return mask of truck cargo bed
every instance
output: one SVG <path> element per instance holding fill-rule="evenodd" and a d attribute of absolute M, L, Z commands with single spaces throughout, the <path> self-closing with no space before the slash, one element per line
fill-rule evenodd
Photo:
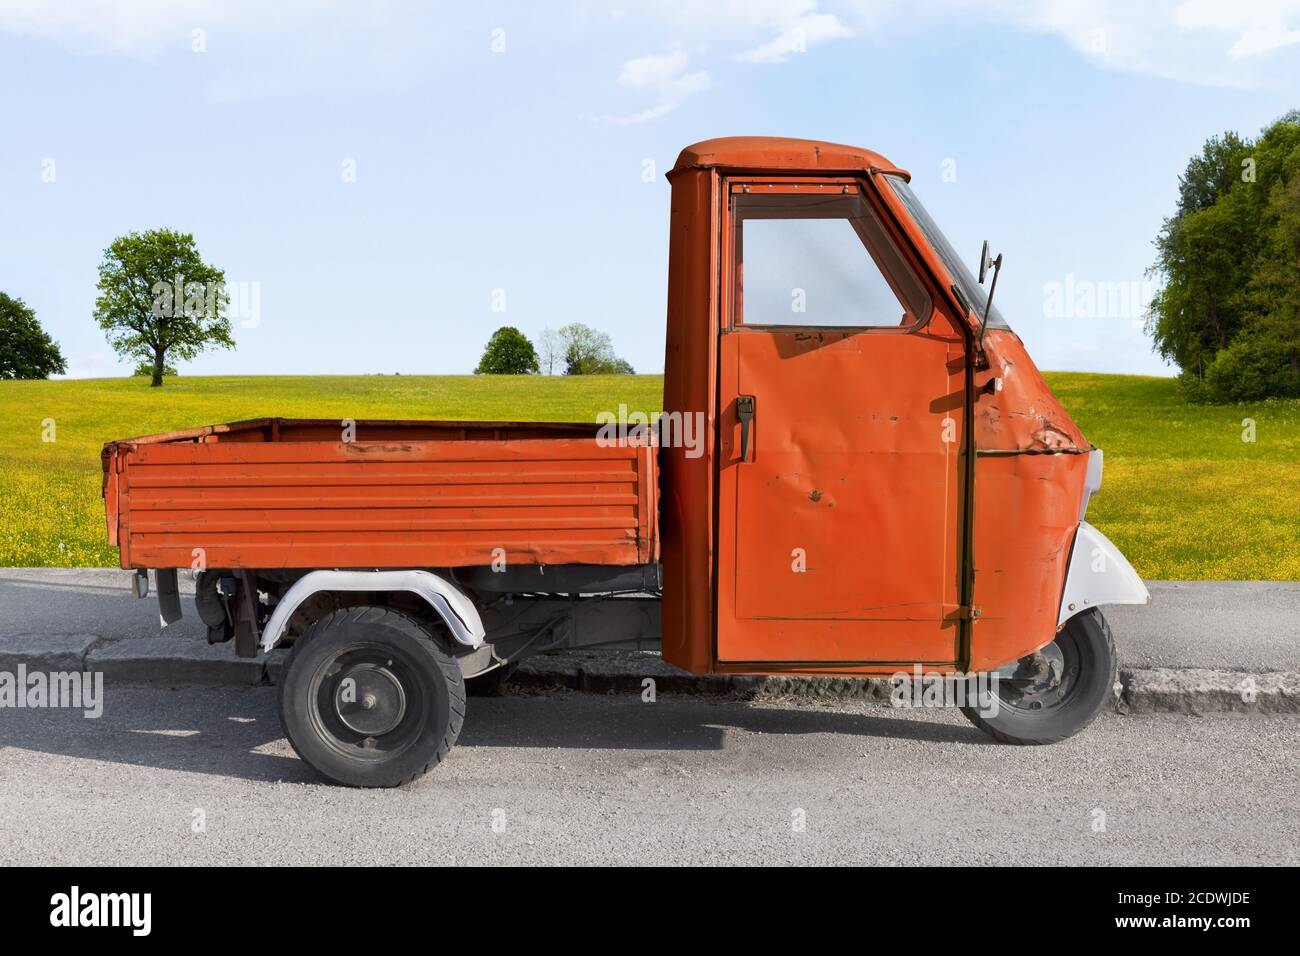
<path fill-rule="evenodd" d="M 109 542 L 120 547 L 122 568 L 189 567 L 200 559 L 210 568 L 399 568 L 484 566 L 504 557 L 510 564 L 643 564 L 658 559 L 656 448 L 641 440 L 602 448 L 595 424 L 404 421 L 356 421 L 344 442 L 345 423 L 337 420 L 260 419 L 111 442 L 102 451 Z"/>

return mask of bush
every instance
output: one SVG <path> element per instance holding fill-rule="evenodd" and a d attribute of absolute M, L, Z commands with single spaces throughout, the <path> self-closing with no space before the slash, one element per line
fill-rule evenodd
<path fill-rule="evenodd" d="M 1184 370 L 1177 375 L 1178 391 L 1182 399 L 1190 403 L 1201 404 L 1211 403 L 1212 399 L 1205 379 L 1199 376 L 1193 371 Z"/>
<path fill-rule="evenodd" d="M 142 360 L 136 367 L 132 373 L 133 377 L 152 377 L 154 369 L 154 365 L 153 361 L 147 360 Z M 163 370 L 163 375 L 167 377 L 176 377 L 178 373 L 175 367 L 169 363 L 164 363 Z"/>
<path fill-rule="evenodd" d="M 1282 341 L 1267 336 L 1247 334 L 1236 339 L 1227 348 L 1220 350 L 1206 370 L 1204 396 L 1214 402 L 1233 402 L 1252 401 L 1269 397 L 1300 397 L 1300 377 L 1295 350 Z"/>

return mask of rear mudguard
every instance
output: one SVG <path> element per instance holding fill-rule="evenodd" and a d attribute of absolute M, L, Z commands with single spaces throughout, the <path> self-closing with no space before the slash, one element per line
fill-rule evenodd
<path fill-rule="evenodd" d="M 485 630 L 473 601 L 455 585 L 436 574 L 419 570 L 385 571 L 356 571 L 318 570 L 307 574 L 294 583 L 277 604 L 261 636 L 260 647 L 265 651 L 272 649 L 282 638 L 292 614 L 303 601 L 318 592 L 350 591 L 385 592 L 401 591 L 413 593 L 424 599 L 446 624 L 455 640 L 466 647 L 477 648 L 484 642 Z"/>
<path fill-rule="evenodd" d="M 1058 628 L 1071 617 L 1092 607 L 1105 604 L 1147 604 L 1150 600 L 1150 594 L 1138 574 L 1114 545 L 1099 531 L 1085 521 L 1080 521 L 1073 545 L 1065 579 L 1058 619 Z"/>

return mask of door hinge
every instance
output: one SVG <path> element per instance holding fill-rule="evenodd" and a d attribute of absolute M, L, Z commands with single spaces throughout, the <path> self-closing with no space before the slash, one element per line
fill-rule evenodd
<path fill-rule="evenodd" d="M 978 620 L 982 615 L 982 609 L 978 606 L 969 606 L 963 605 L 958 607 L 958 618 L 964 620 Z"/>

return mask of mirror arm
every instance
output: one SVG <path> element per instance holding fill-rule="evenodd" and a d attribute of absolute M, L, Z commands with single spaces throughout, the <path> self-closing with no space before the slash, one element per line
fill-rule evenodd
<path fill-rule="evenodd" d="M 1002 263 L 1002 254 L 1000 253 L 992 262 L 993 275 L 986 301 L 986 306 L 980 326 L 978 348 L 983 352 L 983 341 L 989 318 L 992 303 Z"/>

